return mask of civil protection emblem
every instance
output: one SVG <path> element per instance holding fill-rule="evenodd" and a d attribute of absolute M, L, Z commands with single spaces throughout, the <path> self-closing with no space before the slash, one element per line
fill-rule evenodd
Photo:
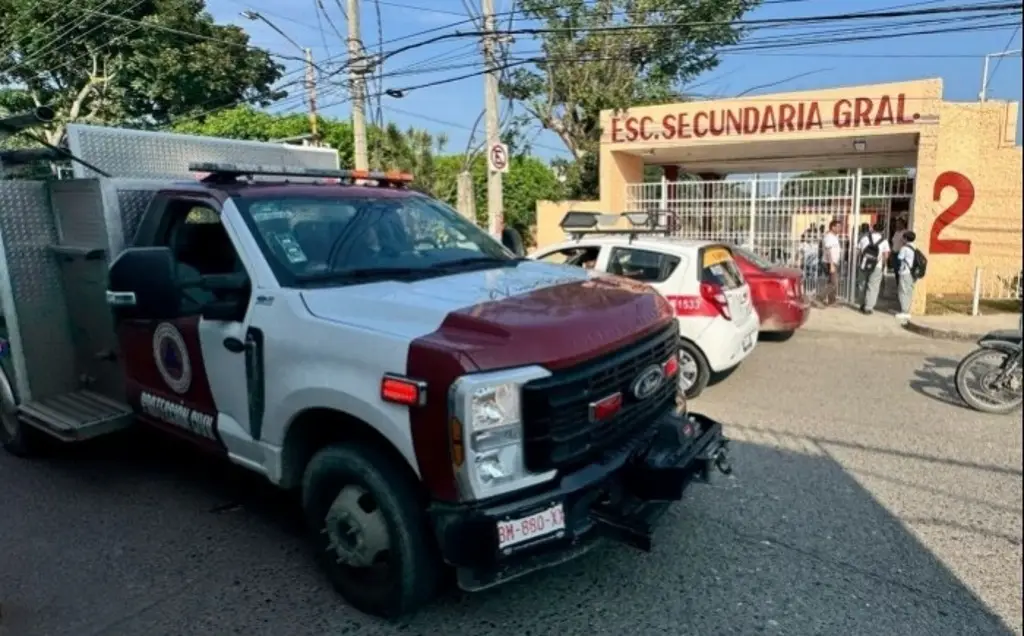
<path fill-rule="evenodd" d="M 186 393 L 190 387 L 192 379 L 192 371 L 185 342 L 181 334 L 175 326 L 169 323 L 161 323 L 155 330 L 153 338 L 153 354 L 158 371 L 165 382 L 175 393 L 182 394 Z"/>

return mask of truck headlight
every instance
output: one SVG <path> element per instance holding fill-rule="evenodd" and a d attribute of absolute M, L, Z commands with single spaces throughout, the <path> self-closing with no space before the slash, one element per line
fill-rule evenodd
<path fill-rule="evenodd" d="M 453 457 L 460 493 L 463 499 L 472 500 L 487 498 L 531 486 L 552 479 L 557 472 L 533 473 L 526 470 L 524 459 L 524 437 L 520 400 L 522 384 L 551 375 L 548 371 L 538 366 L 520 368 L 462 376 L 453 384 L 450 393 L 451 430 Z"/>

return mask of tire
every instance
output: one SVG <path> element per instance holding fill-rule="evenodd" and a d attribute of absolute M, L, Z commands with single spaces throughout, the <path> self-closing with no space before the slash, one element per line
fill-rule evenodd
<path fill-rule="evenodd" d="M 688 401 L 699 396 L 708 385 L 711 375 L 711 370 L 707 359 L 697 346 L 687 340 L 681 340 L 679 353 L 680 357 L 680 368 L 678 378 L 679 388 Z M 692 381 L 688 383 L 687 378 L 690 374 L 685 371 L 689 363 L 687 359 L 693 363 L 692 367 L 694 371 Z"/>
<path fill-rule="evenodd" d="M 323 448 L 310 461 L 305 471 L 302 488 L 303 508 L 316 554 L 333 586 L 348 603 L 364 613 L 385 618 L 392 618 L 414 611 L 431 600 L 441 585 L 444 568 L 422 505 L 412 481 L 389 456 L 372 446 L 364 444 L 340 444 Z M 369 556 L 376 556 L 375 565 L 364 567 Z"/>
<path fill-rule="evenodd" d="M 967 385 L 966 371 L 980 358 L 995 353 L 1002 353 L 1005 357 L 1010 355 L 996 350 L 982 348 L 974 351 L 962 359 L 955 370 L 955 384 L 958 395 L 968 406 L 977 411 L 993 414 L 1008 414 L 1020 408 L 1024 398 L 1019 394 L 1014 401 L 1001 405 L 995 405 L 983 403 L 976 400 Z"/>
<path fill-rule="evenodd" d="M 28 458 L 44 454 L 56 441 L 44 433 L 22 422 L 17 416 L 17 398 L 8 359 L 3 359 L 0 363 L 0 443 L 7 452 L 17 457 Z"/>
<path fill-rule="evenodd" d="M 788 330 L 790 331 L 772 332 L 766 332 L 760 335 L 767 336 L 767 340 L 774 342 L 786 342 L 792 338 L 795 334 L 795 330 Z"/>

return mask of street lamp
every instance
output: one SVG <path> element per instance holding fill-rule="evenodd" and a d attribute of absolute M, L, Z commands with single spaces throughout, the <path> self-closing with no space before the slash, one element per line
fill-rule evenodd
<path fill-rule="evenodd" d="M 982 84 L 979 96 L 979 102 L 986 102 L 989 75 L 989 67 L 991 59 L 996 58 L 1008 57 L 1021 54 L 1021 49 L 1009 50 L 997 53 L 987 54 L 984 59 Z"/>
<path fill-rule="evenodd" d="M 306 52 L 306 49 L 300 45 L 272 22 L 258 12 L 248 9 L 241 12 L 241 16 L 249 20 L 256 21 L 262 21 L 298 49 L 304 53 Z"/>

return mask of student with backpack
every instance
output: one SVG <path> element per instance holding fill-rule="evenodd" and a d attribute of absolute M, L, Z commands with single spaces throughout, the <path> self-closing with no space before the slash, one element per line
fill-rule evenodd
<path fill-rule="evenodd" d="M 859 299 L 860 311 L 867 315 L 872 314 L 877 303 L 883 280 L 886 260 L 890 251 L 889 242 L 884 238 L 885 224 L 879 221 L 861 237 L 858 243 L 858 259 L 857 264 L 858 276 L 862 282 L 859 288 L 860 295 Z"/>
<path fill-rule="evenodd" d="M 926 275 L 927 259 L 915 246 L 916 234 L 909 230 L 904 233 L 904 243 L 895 257 L 896 274 L 898 283 L 897 293 L 900 306 L 900 312 L 896 317 L 901 320 L 909 319 L 914 284 Z"/>

